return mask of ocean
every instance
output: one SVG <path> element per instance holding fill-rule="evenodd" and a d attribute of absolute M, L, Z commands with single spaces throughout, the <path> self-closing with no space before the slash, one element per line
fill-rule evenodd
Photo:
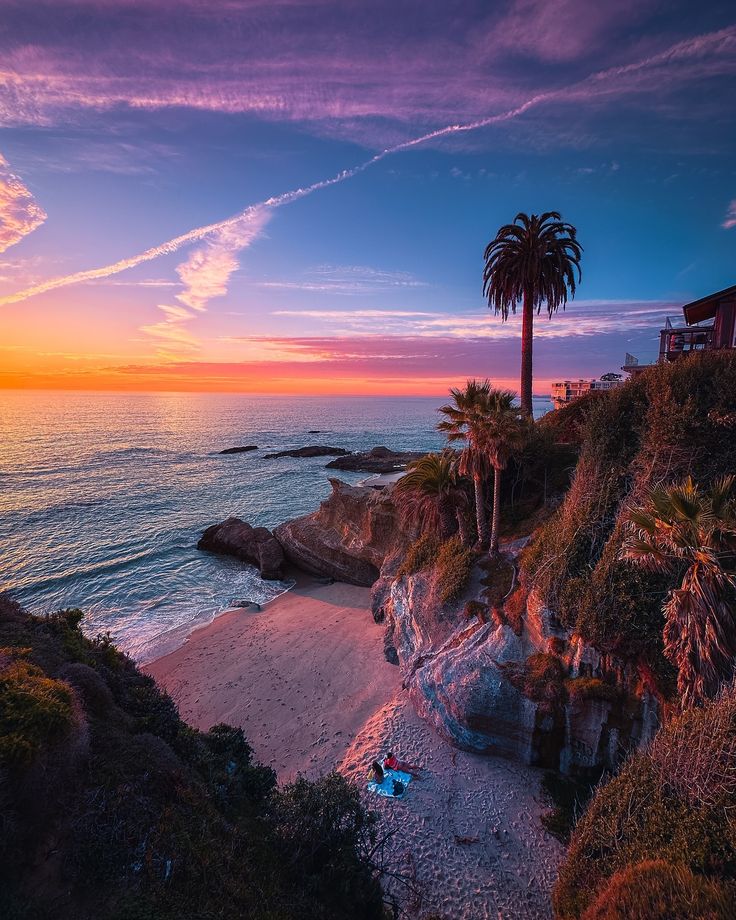
<path fill-rule="evenodd" d="M 291 586 L 287 583 L 263 581 L 254 567 L 196 550 L 201 531 L 231 514 L 270 528 L 287 519 L 314 511 L 330 491 L 326 458 L 265 460 L 263 453 L 317 443 L 361 451 L 381 444 L 393 449 L 432 450 L 444 443 L 434 428 L 442 398 L 278 397 L 220 394 L 0 391 L 0 585 L 35 614 L 76 606 L 85 612 L 83 627 L 87 634 L 109 633 L 119 646 L 142 663 L 176 648 L 193 629 L 208 622 L 234 602 L 252 600 L 263 604 Z M 244 444 L 258 444 L 259 451 L 232 455 L 219 455 L 221 449 Z M 534 399 L 537 417 L 552 407 L 547 399 Z M 367 473 L 337 473 L 351 484 L 366 478 Z"/>

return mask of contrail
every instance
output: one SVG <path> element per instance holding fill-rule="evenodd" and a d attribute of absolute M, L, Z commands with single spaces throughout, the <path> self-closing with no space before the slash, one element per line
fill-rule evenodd
<path fill-rule="evenodd" d="M 515 119 L 544 102 L 572 98 L 587 87 L 596 92 L 610 93 L 610 80 L 635 73 L 651 66 L 663 65 L 704 54 L 708 50 L 721 51 L 731 49 L 736 39 L 736 27 L 728 27 L 722 30 L 682 41 L 661 52 L 643 60 L 597 72 L 574 84 L 535 95 L 517 107 L 467 123 L 449 125 L 387 148 L 355 167 L 343 170 L 332 177 L 267 199 L 252 205 L 230 218 L 193 229 L 168 241 L 125 259 L 104 266 L 50 279 L 0 298 L 0 305 L 16 303 L 55 289 L 111 276 L 176 251 L 185 245 L 208 237 L 255 216 L 265 209 L 276 209 L 320 190 L 343 182 L 363 172 L 387 157 L 440 138 L 468 132 Z"/>
<path fill-rule="evenodd" d="M 28 288 L 0 297 L 0 305 L 12 304 L 55 289 L 111 276 L 160 257 L 174 253 L 186 244 L 201 240 L 241 222 L 265 209 L 276 209 L 323 189 L 340 183 L 354 177 L 389 156 L 444 136 L 471 131 L 515 118 L 554 94 L 548 93 L 536 96 L 516 108 L 471 123 L 450 125 L 385 149 L 357 166 L 343 170 L 332 177 L 270 198 L 250 206 L 241 212 L 221 221 L 198 227 L 138 254 L 104 266 L 46 280 Z"/>

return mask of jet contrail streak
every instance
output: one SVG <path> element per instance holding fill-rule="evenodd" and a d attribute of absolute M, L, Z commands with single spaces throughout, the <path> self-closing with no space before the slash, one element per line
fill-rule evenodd
<path fill-rule="evenodd" d="M 512 120 L 544 102 L 572 98 L 587 87 L 596 92 L 610 92 L 610 80 L 637 72 L 649 66 L 665 65 L 671 62 L 701 55 L 710 50 L 721 50 L 731 48 L 736 40 L 736 27 L 728 27 L 722 30 L 679 42 L 664 51 L 637 62 L 594 73 L 575 84 L 535 95 L 517 107 L 469 123 L 449 125 L 385 149 L 359 165 L 342 171 L 330 178 L 266 199 L 225 220 L 195 228 L 158 246 L 150 248 L 139 254 L 108 265 L 46 280 L 35 285 L 0 298 L 0 305 L 16 303 L 36 295 L 66 286 L 107 277 L 176 251 L 188 243 L 200 240 L 255 216 L 264 209 L 275 209 L 307 196 L 314 192 L 343 182 L 363 172 L 389 156 L 439 138 L 467 132 Z"/>

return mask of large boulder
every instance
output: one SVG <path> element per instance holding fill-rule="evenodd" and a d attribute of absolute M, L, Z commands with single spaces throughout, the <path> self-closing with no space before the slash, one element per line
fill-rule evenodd
<path fill-rule="evenodd" d="M 254 527 L 238 518 L 231 517 L 220 523 L 210 526 L 204 532 L 197 545 L 199 549 L 232 556 L 259 568 L 263 579 L 276 580 L 283 578 L 285 560 L 281 545 L 266 527 Z"/>
<path fill-rule="evenodd" d="M 274 531 L 274 535 L 281 545 L 287 559 L 300 568 L 310 573 L 362 586 L 370 586 L 375 582 L 385 559 L 406 540 L 391 498 L 391 489 L 378 491 L 367 487 L 354 487 L 336 479 L 331 479 L 332 492 L 316 512 L 279 525 Z"/>

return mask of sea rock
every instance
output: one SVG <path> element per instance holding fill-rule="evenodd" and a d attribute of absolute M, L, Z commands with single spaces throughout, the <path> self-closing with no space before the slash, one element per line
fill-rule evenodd
<path fill-rule="evenodd" d="M 284 457 L 289 457 L 306 458 L 328 456 L 347 456 L 349 452 L 343 448 L 319 445 L 311 445 L 304 447 L 266 454 L 263 459 L 274 459 Z"/>
<path fill-rule="evenodd" d="M 357 585 L 370 586 L 377 579 L 384 560 L 407 540 L 388 490 L 379 491 L 364 487 L 354 487 L 336 479 L 331 479 L 332 492 L 316 512 L 280 525 L 274 530 L 274 536 L 279 541 L 288 560 L 309 573 Z"/>
<path fill-rule="evenodd" d="M 350 471 L 357 471 L 373 473 L 388 473 L 404 470 L 410 462 L 423 456 L 425 452 L 417 451 L 394 451 L 382 446 L 372 448 L 371 451 L 350 453 L 328 463 L 326 468 Z"/>
<path fill-rule="evenodd" d="M 237 446 L 224 449 L 218 452 L 219 454 L 224 455 L 236 454 L 254 451 L 259 449 L 257 445 L 248 445 L 244 446 Z"/>
<path fill-rule="evenodd" d="M 285 560 L 281 544 L 267 528 L 261 527 L 254 528 L 246 522 L 234 517 L 230 517 L 221 523 L 210 526 L 204 532 L 197 545 L 199 549 L 231 556 L 258 567 L 264 579 L 277 580 L 283 577 Z"/>

